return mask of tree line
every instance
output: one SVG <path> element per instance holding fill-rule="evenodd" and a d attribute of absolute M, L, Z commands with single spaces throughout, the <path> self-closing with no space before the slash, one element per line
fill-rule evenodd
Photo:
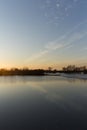
<path fill-rule="evenodd" d="M 23 76 L 27 75 L 25 76 L 30 75 L 35 75 L 39 76 L 44 75 L 44 70 L 42 69 L 37 69 L 31 70 L 27 68 L 22 69 L 14 68 L 9 70 L 7 69 L 0 69 L 0 76 L 12 76 L 16 75 L 21 76 L 22 75 Z"/>
<path fill-rule="evenodd" d="M 85 66 L 78 67 L 74 65 L 68 65 L 67 67 L 63 67 L 62 70 L 53 69 L 52 67 L 48 67 L 48 69 L 44 70 L 46 69 L 32 69 L 34 70 L 26 68 L 20 69 L 17 68 L 7 69 L 2 68 L 4 69 L 0 69 L 0 76 L 15 76 L 16 75 L 21 76 L 25 76 L 29 75 L 34 76 L 32 75 L 41 76 L 45 75 L 45 73 L 70 73 L 68 74 L 73 73 L 82 73 L 87 74 L 87 67 Z"/>
<path fill-rule="evenodd" d="M 82 73 L 87 74 L 87 67 L 86 66 L 82 66 L 78 67 L 74 65 L 68 65 L 67 67 L 63 67 L 62 70 L 62 72 L 67 73 Z"/>

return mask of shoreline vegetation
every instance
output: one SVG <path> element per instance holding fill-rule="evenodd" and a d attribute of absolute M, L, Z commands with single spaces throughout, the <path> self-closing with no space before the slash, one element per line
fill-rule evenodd
<path fill-rule="evenodd" d="M 51 76 L 54 75 L 58 76 L 58 75 L 63 73 L 66 74 L 87 74 L 87 67 L 86 66 L 78 67 L 74 66 L 76 65 L 70 65 L 66 67 L 61 68 L 63 69 L 61 70 L 52 69 L 50 66 L 47 70 L 43 69 L 36 69 L 32 70 L 28 68 L 19 69 L 17 68 L 13 68 L 9 70 L 7 69 L 2 68 L 4 69 L 0 69 L 0 76 L 30 76 L 28 75 L 33 76 L 42 76 L 47 75 Z"/>

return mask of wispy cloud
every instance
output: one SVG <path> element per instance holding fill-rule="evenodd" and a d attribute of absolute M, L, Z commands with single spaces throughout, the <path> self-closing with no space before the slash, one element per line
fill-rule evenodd
<path fill-rule="evenodd" d="M 44 50 L 39 51 L 41 52 L 35 53 L 35 54 L 30 57 L 32 58 L 27 59 L 26 62 L 28 62 L 36 60 L 42 58 L 42 57 L 47 55 L 49 53 L 56 50 L 66 49 L 64 48 L 70 49 L 73 45 L 73 43 L 83 38 L 87 35 L 87 32 L 82 33 L 84 32 L 79 32 L 77 31 L 81 25 L 87 24 L 87 20 L 85 21 L 80 23 L 71 30 L 65 34 L 63 35 L 59 38 L 46 44 L 45 45 L 43 49 Z"/>
<path fill-rule="evenodd" d="M 87 46 L 86 46 L 82 48 L 81 51 L 87 51 Z"/>
<path fill-rule="evenodd" d="M 49 51 L 44 49 L 44 50 L 41 51 L 33 55 L 28 59 L 25 61 L 28 62 L 33 61 L 40 58 L 48 53 L 49 53 Z"/>
<path fill-rule="evenodd" d="M 46 45 L 43 50 L 31 56 L 31 58 L 27 59 L 26 62 L 28 62 L 36 60 L 43 57 L 44 56 L 45 56 L 49 53 L 53 51 L 58 49 L 62 49 L 68 46 L 69 48 L 69 45 L 65 43 L 61 44 L 63 43 L 59 44 L 54 42 L 53 42 L 46 44 Z"/>
<path fill-rule="evenodd" d="M 47 44 L 46 43 L 45 49 L 49 50 L 47 51 L 52 51 L 62 48 L 66 47 L 68 44 L 66 43 L 60 42 L 62 43 L 56 42 L 51 42 Z"/>

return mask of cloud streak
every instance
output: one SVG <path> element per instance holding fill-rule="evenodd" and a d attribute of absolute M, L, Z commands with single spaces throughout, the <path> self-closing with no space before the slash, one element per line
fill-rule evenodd
<path fill-rule="evenodd" d="M 34 61 L 43 57 L 44 56 L 45 56 L 49 53 L 54 51 L 57 50 L 66 49 L 64 48 L 69 49 L 74 45 L 72 44 L 77 41 L 78 41 L 83 38 L 87 35 L 87 32 L 82 33 L 84 32 L 79 32 L 77 31 L 76 33 L 77 28 L 78 30 L 80 26 L 81 28 L 81 25 L 87 24 L 87 20 L 85 21 L 80 23 L 71 30 L 64 35 L 63 35 L 59 38 L 46 44 L 43 49 L 43 50 L 31 56 L 32 57 L 26 60 L 27 63 L 31 61 Z"/>

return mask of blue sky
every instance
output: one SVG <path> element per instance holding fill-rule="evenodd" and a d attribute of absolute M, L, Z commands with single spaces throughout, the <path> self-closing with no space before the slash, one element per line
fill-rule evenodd
<path fill-rule="evenodd" d="M 85 0 L 0 0 L 0 67 L 23 67 L 27 66 L 30 68 L 46 68 L 50 66 L 54 68 L 60 68 L 69 64 L 83 65 L 87 65 L 87 13 L 86 15 L 87 9 L 87 1 Z"/>

